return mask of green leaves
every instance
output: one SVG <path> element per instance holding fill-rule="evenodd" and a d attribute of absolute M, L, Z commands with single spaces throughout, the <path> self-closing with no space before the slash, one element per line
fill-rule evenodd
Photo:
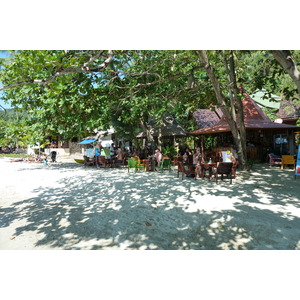
<path fill-rule="evenodd" d="M 13 105 L 18 105 L 32 114 L 31 118 L 40 125 L 35 128 L 40 131 L 38 135 L 55 134 L 59 133 L 66 137 L 72 137 L 97 128 L 107 128 L 112 124 L 124 133 L 129 127 L 138 129 L 141 120 L 146 122 L 150 119 L 159 118 L 168 113 L 172 114 L 187 130 L 197 129 L 197 125 L 192 116 L 193 111 L 199 108 L 206 108 L 217 102 L 209 79 L 204 69 L 196 51 L 171 51 L 167 50 L 157 51 L 151 50 L 137 51 L 114 51 L 114 56 L 110 63 L 103 71 L 91 73 L 70 71 L 100 66 L 107 57 L 108 51 L 99 52 L 95 50 L 41 51 L 26 50 L 16 52 L 12 60 L 4 65 L 5 69 L 0 70 L 0 80 L 6 85 L 35 80 L 43 81 L 48 83 L 33 83 L 15 86 L 5 91 L 3 98 L 12 100 Z M 238 80 L 242 80 L 245 87 L 250 93 L 254 89 L 265 87 L 271 88 L 271 92 L 283 91 L 290 97 L 295 88 L 268 51 L 235 51 L 236 75 Z M 207 51 L 209 58 L 213 65 L 220 82 L 221 88 L 224 95 L 228 95 L 228 82 L 223 61 L 224 55 L 228 55 L 230 51 Z M 134 138 L 135 131 L 129 130 Z M 296 51 L 296 58 L 300 58 Z"/>

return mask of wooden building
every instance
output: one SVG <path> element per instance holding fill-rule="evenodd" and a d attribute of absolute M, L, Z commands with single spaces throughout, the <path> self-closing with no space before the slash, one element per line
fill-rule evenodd
<path fill-rule="evenodd" d="M 244 120 L 246 129 L 247 149 L 248 158 L 252 159 L 256 159 L 264 161 L 266 158 L 266 153 L 273 152 L 280 155 L 285 154 L 295 154 L 296 148 L 293 132 L 300 128 L 293 125 L 278 123 L 271 121 L 258 105 L 248 94 L 244 93 L 246 97 L 242 100 L 243 104 Z M 197 123 L 202 127 L 188 134 L 196 136 L 207 135 L 218 135 L 223 137 L 230 135 L 232 136 L 230 127 L 223 114 L 219 110 L 211 112 L 205 112 L 208 116 L 209 122 L 202 120 L 202 123 Z M 229 150 L 233 145 L 221 145 L 216 149 L 212 149 L 212 151 L 218 151 Z M 196 112 L 194 115 L 197 120 L 202 113 Z M 213 119 L 212 125 L 208 126 L 207 125 Z"/>

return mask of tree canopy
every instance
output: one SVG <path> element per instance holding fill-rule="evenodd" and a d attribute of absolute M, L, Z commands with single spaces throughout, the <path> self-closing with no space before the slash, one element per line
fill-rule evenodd
<path fill-rule="evenodd" d="M 24 51 L 12 51 L 11 59 L 1 60 L 0 78 L 2 82 L 3 100 L 10 100 L 13 106 L 17 106 L 30 115 L 30 125 L 37 137 L 59 134 L 64 140 L 75 136 L 82 137 L 98 129 L 105 129 L 112 125 L 123 135 L 134 138 L 138 127 L 146 128 L 145 124 L 152 119 L 156 119 L 159 127 L 161 119 L 168 111 L 188 130 L 194 130 L 197 126 L 191 114 L 198 108 L 208 108 L 220 104 L 212 78 L 217 82 L 224 108 L 229 112 L 242 111 L 239 107 L 234 107 L 233 98 L 238 99 L 239 93 L 237 89 L 238 83 L 242 83 L 249 94 L 263 87 L 269 92 L 282 93 L 287 97 L 295 97 L 298 83 L 297 62 L 300 58 L 300 51 L 205 51 L 208 60 L 204 62 L 204 52 L 181 50 L 134 50 L 130 51 L 94 50 L 28 50 Z M 208 73 L 207 62 L 213 67 L 213 77 Z"/>

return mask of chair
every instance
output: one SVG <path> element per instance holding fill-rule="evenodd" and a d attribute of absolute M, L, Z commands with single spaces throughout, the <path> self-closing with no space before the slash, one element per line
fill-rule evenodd
<path fill-rule="evenodd" d="M 102 167 L 106 168 L 104 167 L 106 167 L 106 163 L 105 156 L 98 156 L 97 159 L 98 159 L 97 162 L 97 166 Z"/>
<path fill-rule="evenodd" d="M 179 165 L 178 164 L 178 159 L 179 161 L 178 157 L 174 157 L 173 161 L 172 162 L 173 166 Z"/>
<path fill-rule="evenodd" d="M 216 184 L 218 181 L 218 175 L 221 175 L 221 179 L 223 182 L 223 176 L 226 175 L 230 180 L 230 184 L 232 184 L 232 179 L 233 163 L 225 162 L 218 162 L 215 168 L 213 168 L 213 175 L 214 175 L 216 179 Z"/>
<path fill-rule="evenodd" d="M 86 156 L 83 156 L 84 160 L 84 166 L 90 166 L 94 165 L 94 159 L 91 160 L 91 159 Z"/>
<path fill-rule="evenodd" d="M 281 160 L 281 169 L 284 169 L 286 165 L 293 165 L 293 169 L 295 170 L 295 160 L 293 155 L 282 155 Z"/>
<path fill-rule="evenodd" d="M 184 176 L 185 175 L 194 175 L 194 179 L 196 180 L 196 173 L 195 166 L 191 165 L 184 165 L 182 161 L 178 161 L 178 172 L 177 176 L 179 179 L 179 173 L 182 173 L 182 181 Z"/>
<path fill-rule="evenodd" d="M 155 168 L 156 171 L 162 171 L 162 173 L 164 169 L 166 169 L 170 171 L 171 169 L 171 159 L 167 158 L 163 158 L 162 161 L 161 165 L 156 167 Z"/>
<path fill-rule="evenodd" d="M 138 160 L 134 158 L 128 158 L 128 172 L 129 174 L 129 170 L 132 168 L 134 168 L 136 173 L 137 170 L 144 168 L 142 169 L 145 169 L 144 165 L 140 164 L 139 166 L 138 161 Z"/>
<path fill-rule="evenodd" d="M 141 157 L 136 156 L 132 157 L 132 158 L 138 161 L 138 167 L 143 166 L 144 166 L 143 162 L 142 164 L 140 158 Z"/>
<path fill-rule="evenodd" d="M 281 165 L 282 163 L 281 158 L 277 156 L 274 153 L 270 153 L 268 154 L 269 158 L 269 164 L 271 168 L 274 165 Z"/>
<path fill-rule="evenodd" d="M 217 165 L 214 163 L 210 163 L 212 164 L 206 163 L 202 163 L 196 167 L 197 172 L 197 176 L 198 174 L 203 180 L 206 176 L 206 172 L 210 173 L 208 175 L 208 177 L 209 181 L 212 175 L 212 169 L 214 165 Z"/>

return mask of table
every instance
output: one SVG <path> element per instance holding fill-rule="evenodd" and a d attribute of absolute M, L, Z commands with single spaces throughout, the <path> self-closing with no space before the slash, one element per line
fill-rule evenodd
<path fill-rule="evenodd" d="M 209 178 L 208 176 L 209 180 L 211 178 L 213 174 L 212 173 L 212 167 L 217 165 L 217 163 L 202 163 L 199 165 L 201 166 L 197 166 L 197 167 L 199 171 L 199 167 L 200 167 L 201 174 L 201 178 L 203 179 L 205 178 L 205 174 L 207 170 L 209 173 Z"/>

